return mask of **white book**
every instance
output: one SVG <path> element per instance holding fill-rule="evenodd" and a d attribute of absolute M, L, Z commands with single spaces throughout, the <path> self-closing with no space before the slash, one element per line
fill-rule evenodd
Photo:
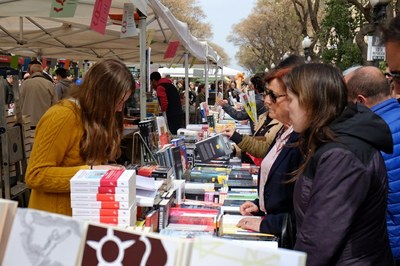
<path fill-rule="evenodd" d="M 17 209 L 18 203 L 18 202 L 10 200 L 2 199 L 0 199 L 0 266 L 3 257 L 4 259 L 4 255 L 8 240 L 10 235 L 11 229 Z"/>
<path fill-rule="evenodd" d="M 258 265 L 285 266 L 289 265 L 294 266 L 306 266 L 306 253 L 302 252 L 289 250 L 273 247 L 267 242 L 271 241 L 246 241 L 245 243 L 216 238 L 206 237 L 198 237 L 193 240 L 193 244 L 192 251 L 186 265 L 194 266 L 213 265 L 228 265 L 232 266 L 253 265 Z"/>
<path fill-rule="evenodd" d="M 71 188 L 71 193 L 101 193 L 120 194 L 127 194 L 130 192 L 130 188 L 128 187 L 88 187 L 78 186 L 74 186 L 72 187 Z"/>
<path fill-rule="evenodd" d="M 110 187 L 135 187 L 136 180 L 135 179 L 136 174 L 134 170 L 127 170 L 119 169 L 117 170 L 107 170 L 109 171 L 101 170 L 81 170 L 76 173 L 72 178 L 70 182 L 71 187 L 80 186 Z"/>
<path fill-rule="evenodd" d="M 100 208 L 107 209 L 122 209 L 126 210 L 130 208 L 131 204 L 130 206 L 129 203 L 125 202 L 104 202 L 84 201 L 71 201 L 71 208 L 83 208 L 94 209 L 92 208 L 98 209 L 102 209 Z"/>
<path fill-rule="evenodd" d="M 111 216 L 91 215 L 87 215 L 73 216 L 73 218 L 78 219 L 76 220 L 87 222 L 100 223 L 119 226 L 131 226 L 135 225 L 136 221 L 137 207 L 135 206 L 129 209 L 130 213 L 126 216 Z"/>
<path fill-rule="evenodd" d="M 84 224 L 70 217 L 36 210 L 19 208 L 16 214 L 2 265 L 6 266 L 13 265 L 77 265 L 79 261 L 79 257 L 83 238 L 86 229 Z"/>
<path fill-rule="evenodd" d="M 131 209 L 137 207 L 135 206 L 137 205 L 133 204 L 130 209 L 125 210 L 119 209 L 93 209 L 77 208 L 73 208 L 72 210 L 72 214 L 74 217 L 77 216 L 128 216 L 130 215 L 132 210 Z"/>

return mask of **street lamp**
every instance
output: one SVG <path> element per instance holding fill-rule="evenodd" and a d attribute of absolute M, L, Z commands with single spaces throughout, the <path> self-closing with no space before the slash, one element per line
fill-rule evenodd
<path fill-rule="evenodd" d="M 386 16 L 386 8 L 387 6 L 390 2 L 390 0 L 370 0 L 370 3 L 373 8 L 373 12 L 372 16 L 374 28 L 374 33 L 372 37 L 372 49 L 376 50 L 377 49 L 382 49 L 384 48 L 380 48 L 380 41 L 378 37 L 377 30 L 379 25 L 385 20 Z M 379 65 L 379 60 L 384 59 L 382 58 L 378 58 L 373 55 L 372 56 L 372 60 L 374 61 L 374 65 L 378 67 Z"/>
<path fill-rule="evenodd" d="M 311 56 L 310 49 L 312 42 L 312 40 L 307 36 L 303 39 L 302 43 L 302 47 L 304 50 L 304 56 L 307 62 L 310 62 L 311 60 Z"/>

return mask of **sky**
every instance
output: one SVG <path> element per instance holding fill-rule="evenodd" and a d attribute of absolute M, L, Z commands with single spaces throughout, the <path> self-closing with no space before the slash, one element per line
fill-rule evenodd
<path fill-rule="evenodd" d="M 238 50 L 233 44 L 227 41 L 227 37 L 231 34 L 233 25 L 238 23 L 249 16 L 251 11 L 257 0 L 197 0 L 198 3 L 202 8 L 207 17 L 206 21 L 211 24 L 214 35 L 212 41 L 213 42 L 224 48 L 225 52 L 230 56 L 230 65 L 227 66 L 242 71 L 245 70 L 236 63 L 235 55 Z"/>

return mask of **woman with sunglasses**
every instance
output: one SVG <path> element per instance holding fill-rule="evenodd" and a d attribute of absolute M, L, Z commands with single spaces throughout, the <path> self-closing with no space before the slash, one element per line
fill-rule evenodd
<path fill-rule="evenodd" d="M 120 143 L 123 132 L 123 106 L 135 88 L 135 82 L 131 73 L 122 61 L 107 59 L 93 65 L 86 74 L 81 87 L 73 87 L 68 97 L 54 105 L 46 112 L 40 120 L 35 132 L 35 140 L 25 176 L 28 187 L 32 189 L 28 207 L 66 215 L 72 215 L 70 201 L 70 180 L 80 169 L 112 169 L 121 167 L 106 165 L 110 161 L 114 161 L 120 154 Z"/>
<path fill-rule="evenodd" d="M 387 176 L 385 165 L 379 150 L 392 153 L 393 145 L 390 129 L 384 121 L 365 106 L 348 104 L 347 90 L 340 72 L 334 67 L 324 64 L 309 63 L 293 69 L 287 78 L 288 97 L 290 118 L 295 132 L 301 133 L 299 144 L 305 154 L 305 160 L 294 177 L 297 181 L 294 190 L 294 207 L 297 224 L 297 237 L 294 249 L 307 252 L 307 266 L 320 265 L 394 265 L 386 230 Z"/>
<path fill-rule="evenodd" d="M 271 145 L 265 141 L 258 141 L 251 137 L 247 136 L 242 136 L 235 131 L 231 137 L 238 145 L 242 149 L 258 157 L 265 157 L 261 164 L 258 186 L 259 198 L 252 202 L 248 201 L 244 203 L 240 206 L 240 211 L 244 218 L 238 224 L 239 227 L 256 231 L 273 234 L 277 236 L 282 237 L 283 220 L 289 220 L 289 227 L 285 228 L 289 234 L 295 230 L 290 224 L 294 224 L 292 212 L 293 212 L 293 202 L 292 197 L 293 193 L 294 183 L 287 183 L 292 177 L 290 173 L 297 169 L 302 160 L 299 149 L 292 145 L 298 140 L 298 134 L 294 133 L 290 124 L 289 115 L 287 108 L 287 99 L 286 88 L 282 79 L 291 71 L 291 67 L 274 71 L 266 78 L 268 87 L 265 103 L 269 110 L 271 116 L 281 123 L 279 123 L 279 130 Z M 262 220 L 257 220 L 245 217 L 254 215 L 264 216 Z M 291 243 L 286 243 L 282 245 L 289 248 L 293 246 L 293 238 Z"/>

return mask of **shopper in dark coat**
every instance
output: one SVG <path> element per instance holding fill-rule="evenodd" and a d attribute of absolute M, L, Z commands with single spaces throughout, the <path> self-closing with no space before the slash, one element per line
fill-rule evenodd
<path fill-rule="evenodd" d="M 308 64 L 295 68 L 288 76 L 287 81 L 290 117 L 295 131 L 300 133 L 300 143 L 305 152 L 306 160 L 297 173 L 297 180 L 294 191 L 294 207 L 297 225 L 297 237 L 295 249 L 307 252 L 307 266 L 320 265 L 393 265 L 393 259 L 389 244 L 386 227 L 387 177 L 385 165 L 379 151 L 390 153 L 393 147 L 391 133 L 386 123 L 366 107 L 362 105 L 348 106 L 346 88 L 342 77 L 338 70 L 331 66 L 323 64 Z"/>

